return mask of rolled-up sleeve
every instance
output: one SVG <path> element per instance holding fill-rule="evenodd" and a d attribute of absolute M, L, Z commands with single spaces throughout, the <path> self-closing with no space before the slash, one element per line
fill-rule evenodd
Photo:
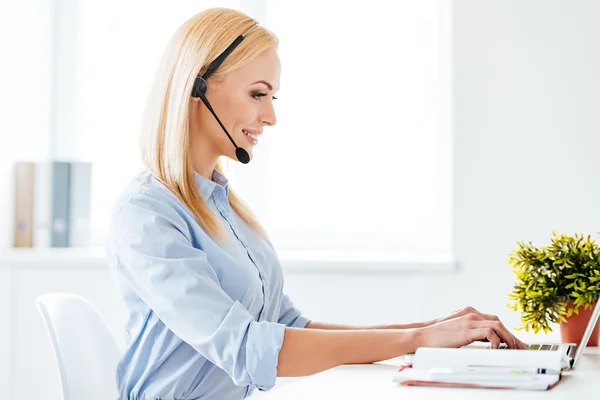
<path fill-rule="evenodd" d="M 282 298 L 281 308 L 280 315 L 278 319 L 278 322 L 287 326 L 288 327 L 304 328 L 308 324 L 310 320 L 302 315 L 300 311 L 294 305 L 288 295 L 284 294 Z"/>
<path fill-rule="evenodd" d="M 216 273 L 208 261 L 206 253 L 192 245 L 189 230 L 183 218 L 164 201 L 158 199 L 156 194 L 137 193 L 123 200 L 114 210 L 113 230 L 109 238 L 117 270 L 136 293 L 173 333 L 191 346 L 208 360 L 226 372 L 237 386 L 255 385 L 261 390 L 268 390 L 274 386 L 277 374 L 278 355 L 283 343 L 285 324 L 272 322 L 257 322 L 241 303 L 233 300 L 221 287 Z"/>

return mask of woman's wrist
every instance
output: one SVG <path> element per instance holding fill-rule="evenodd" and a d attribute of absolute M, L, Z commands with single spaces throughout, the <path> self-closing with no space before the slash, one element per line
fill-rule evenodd
<path fill-rule="evenodd" d="M 420 347 L 421 335 L 422 337 L 421 330 L 423 328 L 412 328 L 410 329 L 403 329 L 393 330 L 396 334 L 396 341 L 395 345 L 397 356 L 401 356 L 405 354 L 410 354 L 415 352 L 418 347 Z"/>

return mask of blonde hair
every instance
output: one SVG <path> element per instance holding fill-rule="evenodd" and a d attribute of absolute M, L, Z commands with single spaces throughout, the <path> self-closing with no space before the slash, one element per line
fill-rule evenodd
<path fill-rule="evenodd" d="M 177 30 L 171 39 L 163 55 L 149 96 L 142 123 L 141 146 L 141 157 L 146 168 L 187 206 L 207 233 L 214 239 L 224 238 L 222 225 L 206 204 L 197 189 L 194 177 L 194 169 L 190 153 L 189 125 L 189 109 L 193 84 L 197 75 L 205 72 L 212 61 L 216 58 L 241 34 L 258 22 L 239 11 L 223 8 L 212 8 L 199 13 L 188 20 Z M 265 50 L 278 45 L 278 39 L 273 33 L 262 27 L 256 26 L 210 77 L 216 81 L 222 80 L 227 73 L 242 67 Z M 266 232 L 252 212 L 230 188 L 228 196 L 229 204 L 247 224 L 267 239 Z M 222 173 L 221 162 L 217 162 L 216 169 Z"/>

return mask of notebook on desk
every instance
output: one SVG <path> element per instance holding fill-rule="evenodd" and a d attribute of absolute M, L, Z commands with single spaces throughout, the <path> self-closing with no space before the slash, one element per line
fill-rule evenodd
<path fill-rule="evenodd" d="M 479 342 L 460 348 L 418 348 L 415 354 L 405 356 L 405 364 L 393 377 L 394 381 L 404 385 L 465 387 L 516 389 L 531 390 L 546 390 L 556 385 L 560 380 L 563 371 L 576 368 L 577 363 L 585 349 L 594 328 L 600 316 L 600 301 L 595 307 L 579 347 L 574 344 L 562 343 L 530 344 L 528 349 L 523 350 L 501 349 L 491 349 L 491 344 Z"/>

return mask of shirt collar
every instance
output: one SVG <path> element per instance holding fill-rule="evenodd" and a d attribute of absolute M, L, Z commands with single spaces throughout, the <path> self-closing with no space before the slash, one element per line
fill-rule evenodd
<path fill-rule="evenodd" d="M 217 186 L 220 186 L 225 193 L 226 198 L 228 198 L 228 193 L 229 189 L 228 184 L 228 179 L 221 173 L 214 168 L 212 176 L 212 180 L 209 180 L 198 173 L 194 171 L 194 176 L 196 184 L 200 194 L 206 203 L 210 197 Z"/>

